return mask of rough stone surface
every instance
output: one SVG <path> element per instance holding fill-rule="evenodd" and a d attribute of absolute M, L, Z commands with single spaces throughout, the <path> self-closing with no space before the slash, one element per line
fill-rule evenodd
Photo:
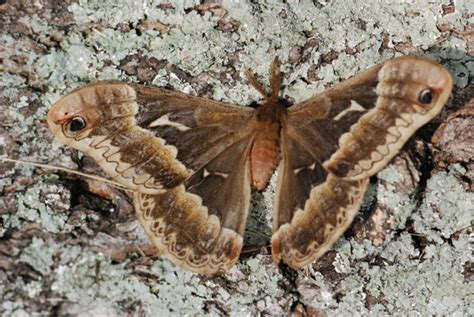
<path fill-rule="evenodd" d="M 47 315 L 101 316 L 212 315 L 281 315 L 291 313 L 297 316 L 384 315 L 474 315 L 473 264 L 469 243 L 474 206 L 473 117 L 472 111 L 474 63 L 473 2 L 468 0 L 404 1 L 293 1 L 266 3 L 228 0 L 219 5 L 206 1 L 106 0 L 100 1 L 7 0 L 0 3 L 0 154 L 12 158 L 59 165 L 93 174 L 102 174 L 93 161 L 55 142 L 46 125 L 45 116 L 50 105 L 69 90 L 92 81 L 113 79 L 150 84 L 247 106 L 260 96 L 247 85 L 243 70 L 250 68 L 268 81 L 268 66 L 275 56 L 281 57 L 285 74 L 283 95 L 297 102 L 388 58 L 409 54 L 420 54 L 439 61 L 451 71 L 455 80 L 454 97 L 439 117 L 420 130 L 387 168 L 373 178 L 361 212 L 350 229 L 325 256 L 308 267 L 297 271 L 274 265 L 268 248 L 271 231 L 271 203 L 275 187 L 274 179 L 266 192 L 253 194 L 251 215 L 243 254 L 237 265 L 223 276 L 205 277 L 183 271 L 165 260 L 142 256 L 137 244 L 147 244 L 147 239 L 134 217 L 129 194 L 58 171 L 0 162 L 0 314 L 7 316 Z M 125 249 L 137 251 L 123 255 L 119 251 Z"/>

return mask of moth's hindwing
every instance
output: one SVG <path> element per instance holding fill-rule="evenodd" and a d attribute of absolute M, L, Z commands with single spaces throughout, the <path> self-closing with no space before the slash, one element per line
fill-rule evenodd
<path fill-rule="evenodd" d="M 161 194 L 152 195 L 136 192 L 134 194 L 134 205 L 138 219 L 153 244 L 159 249 L 159 253 L 166 256 L 175 263 L 186 269 L 203 274 L 221 273 L 229 269 L 239 257 L 242 246 L 242 235 L 231 229 L 223 227 L 219 217 L 209 213 L 207 208 L 202 205 L 202 201 L 199 196 L 187 192 L 182 184 L 174 189 L 165 191 Z"/>
<path fill-rule="evenodd" d="M 272 237 L 272 252 L 274 260 L 278 262 L 283 259 L 290 267 L 298 268 L 307 264 L 322 256 L 337 240 L 351 224 L 361 205 L 368 183 L 368 179 L 353 181 L 346 181 L 330 174 L 325 181 L 312 189 L 303 209 L 297 209 L 290 222 L 281 225 Z"/>
<path fill-rule="evenodd" d="M 135 192 L 134 198 L 135 210 L 139 220 L 148 236 L 157 247 L 174 262 L 189 270 L 200 273 L 209 274 L 221 273 L 229 269 L 239 257 L 242 246 L 242 238 L 250 202 L 250 172 L 248 158 L 250 141 L 244 138 L 232 145 L 194 174 L 185 184 L 156 195 L 149 195 Z"/>

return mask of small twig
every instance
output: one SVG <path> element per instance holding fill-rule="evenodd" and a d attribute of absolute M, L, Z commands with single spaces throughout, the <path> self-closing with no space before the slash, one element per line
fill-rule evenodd
<path fill-rule="evenodd" d="M 247 229 L 246 230 L 247 233 L 251 233 L 259 235 L 267 239 L 270 239 L 271 237 L 271 235 L 266 234 L 268 233 L 263 232 L 253 229 L 249 229 L 251 228 Z"/>
<path fill-rule="evenodd" d="M 58 166 L 38 163 L 28 161 L 12 159 L 3 157 L 0 157 L 0 161 L 11 162 L 16 163 L 33 166 L 42 168 L 49 169 L 57 170 L 76 175 L 95 180 L 100 181 L 107 183 L 116 188 L 127 191 L 132 191 L 119 183 L 102 177 L 96 176 L 69 169 L 65 167 Z"/>

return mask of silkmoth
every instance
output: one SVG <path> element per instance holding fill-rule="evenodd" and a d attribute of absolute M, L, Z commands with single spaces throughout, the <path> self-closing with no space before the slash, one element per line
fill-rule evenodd
<path fill-rule="evenodd" d="M 111 178 L 134 192 L 133 201 L 138 219 L 153 244 L 171 261 L 191 271 L 206 274 L 225 272 L 238 260 L 243 244 L 243 233 L 249 209 L 251 187 L 261 190 L 265 188 L 274 171 L 278 166 L 278 175 L 274 206 L 272 252 L 275 262 L 285 261 L 291 268 L 299 268 L 321 257 L 348 228 L 360 207 L 371 176 L 381 170 L 398 152 L 415 131 L 439 113 L 449 97 L 452 87 L 451 75 L 442 66 L 422 57 L 409 56 L 396 58 L 375 66 L 301 103 L 289 106 L 278 97 L 282 79 L 278 60 L 271 67 L 271 92 L 267 93 L 251 74 L 250 82 L 264 97 L 258 108 L 244 107 L 148 86 L 118 82 L 100 82 L 78 88 L 55 103 L 49 111 L 47 120 L 52 132 L 58 140 L 93 157 Z"/>

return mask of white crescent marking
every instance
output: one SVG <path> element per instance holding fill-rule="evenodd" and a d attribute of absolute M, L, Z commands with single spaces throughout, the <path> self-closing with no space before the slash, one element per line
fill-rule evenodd
<path fill-rule="evenodd" d="M 160 117 L 149 124 L 148 127 L 151 128 L 164 125 L 172 126 L 177 128 L 178 130 L 183 131 L 189 130 L 190 128 L 180 123 L 174 122 L 169 120 L 169 113 Z"/>

